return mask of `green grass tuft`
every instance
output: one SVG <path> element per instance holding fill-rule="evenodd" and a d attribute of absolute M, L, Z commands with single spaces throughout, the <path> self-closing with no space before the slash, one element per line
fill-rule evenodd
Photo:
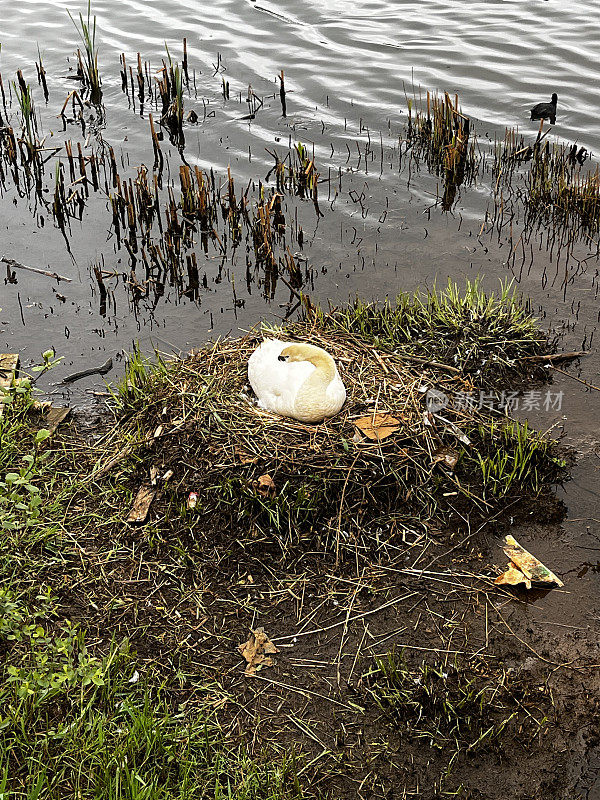
<path fill-rule="evenodd" d="M 520 359 L 547 351 L 548 345 L 546 338 L 510 283 L 502 284 L 499 295 L 485 293 L 478 279 L 473 282 L 467 280 L 464 292 L 451 280 L 444 290 L 400 294 L 393 303 L 387 300 L 384 304 L 367 303 L 357 299 L 350 307 L 322 316 L 324 327 L 344 330 L 387 350 L 434 359 L 459 369 L 480 384 L 500 385 L 524 372 L 525 368 Z"/>
<path fill-rule="evenodd" d="M 449 664 L 438 662 L 409 666 L 402 651 L 392 650 L 384 657 L 376 659 L 376 666 L 368 675 L 371 696 L 392 722 L 412 740 L 423 740 L 423 746 L 443 753 L 447 776 L 459 760 L 466 758 L 496 742 L 500 743 L 507 726 L 529 728 L 528 735 L 537 735 L 546 723 L 546 716 L 539 720 L 528 713 L 522 713 L 523 707 L 517 698 L 524 690 L 507 671 L 490 672 L 490 665 L 476 659 L 462 663 Z M 544 706 L 546 702 L 543 691 L 530 693 L 530 701 L 535 698 Z"/>
<path fill-rule="evenodd" d="M 566 461 L 556 455 L 556 448 L 551 441 L 530 428 L 527 422 L 506 421 L 498 423 L 492 422 L 488 427 L 480 426 L 474 436 L 479 440 L 479 449 L 471 456 L 466 451 L 464 464 L 468 473 L 470 465 L 474 465 L 474 471 L 478 473 L 484 489 L 484 496 L 499 498 L 516 491 L 536 494 L 549 481 L 556 481 L 566 467 Z"/>
<path fill-rule="evenodd" d="M 77 30 L 82 41 L 84 49 L 83 78 L 84 84 L 89 89 L 91 102 L 96 105 L 100 103 L 102 98 L 101 81 L 98 65 L 98 50 L 96 47 L 96 16 L 91 17 L 91 0 L 88 0 L 87 15 L 85 19 L 80 11 L 79 16 L 79 25 L 73 18 L 70 12 L 67 12 L 70 18 Z"/>

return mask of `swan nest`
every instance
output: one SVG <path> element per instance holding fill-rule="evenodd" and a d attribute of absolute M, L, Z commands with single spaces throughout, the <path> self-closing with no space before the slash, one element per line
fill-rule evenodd
<path fill-rule="evenodd" d="M 535 493 L 558 474 L 558 460 L 553 457 L 551 444 L 494 411 L 458 406 L 455 398 L 472 395 L 475 388 L 470 378 L 452 366 L 383 350 L 351 334 L 302 321 L 280 329 L 253 331 L 242 338 L 220 340 L 177 362 L 165 362 L 135 373 L 131 369 L 121 403 L 129 411 L 120 427 L 129 449 L 140 457 L 139 482 L 153 474 L 159 497 L 169 504 L 175 496 L 191 513 L 203 519 L 207 529 L 231 530 L 242 523 L 246 531 L 289 537 L 317 536 L 321 546 L 339 548 L 348 543 L 381 535 L 387 540 L 463 506 L 486 515 L 501 497 Z M 259 408 L 247 381 L 247 360 L 264 335 L 313 343 L 325 349 L 334 357 L 347 391 L 347 402 L 338 415 L 320 424 L 307 424 L 277 416 Z M 112 469 L 108 456 L 96 469 Z"/>

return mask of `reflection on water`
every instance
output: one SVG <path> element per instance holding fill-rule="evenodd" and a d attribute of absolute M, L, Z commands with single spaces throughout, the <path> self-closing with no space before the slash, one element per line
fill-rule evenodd
<path fill-rule="evenodd" d="M 589 343 L 596 322 L 594 242 L 566 266 L 539 236 L 526 244 L 519 238 L 519 219 L 507 215 L 491 227 L 489 182 L 447 194 L 443 204 L 453 216 L 439 214 L 440 176 L 402 161 L 397 137 L 406 135 L 407 97 L 414 86 L 460 94 L 462 110 L 474 119 L 480 139 L 503 135 L 504 127 L 518 125 L 529 140 L 538 131 L 527 110 L 557 90 L 560 106 L 554 133 L 591 151 L 600 149 L 597 125 L 600 101 L 591 88 L 600 81 L 600 63 L 594 49 L 600 24 L 591 1 L 571 7 L 556 2 L 398 3 L 283 2 L 226 0 L 200 5 L 190 0 L 96 1 L 104 115 L 86 107 L 80 131 L 74 104 L 68 105 L 66 130 L 56 114 L 75 85 L 77 34 L 62 1 L 24 0 L 5 9 L 0 66 L 8 93 L 16 70 L 22 68 L 44 117 L 42 135 L 48 147 L 79 135 L 85 148 L 110 148 L 126 191 L 152 193 L 157 157 L 148 114 L 159 116 L 158 82 L 169 55 L 181 62 L 181 42 L 186 36 L 190 78 L 185 104 L 197 122 L 184 124 L 185 149 L 165 136 L 158 146 L 165 161 L 162 190 L 181 189 L 180 166 L 211 181 L 213 195 L 226 196 L 230 168 L 238 204 L 248 199 L 248 213 L 256 221 L 260 203 L 270 204 L 277 193 L 273 163 L 293 156 L 297 143 L 304 143 L 318 179 L 319 200 L 286 196 L 281 203 L 288 239 L 272 241 L 287 284 L 253 269 L 269 243 L 257 233 L 237 243 L 230 213 L 219 200 L 219 218 L 190 262 L 182 261 L 183 285 L 158 272 L 156 265 L 168 262 L 169 253 L 150 251 L 151 240 L 133 241 L 124 205 L 116 210 L 108 194 L 117 195 L 113 177 L 100 176 L 97 190 L 81 201 L 84 190 L 62 151 L 66 198 L 74 209 L 65 236 L 42 208 L 6 193 L 1 207 L 5 256 L 72 277 L 72 283 L 54 287 L 42 276 L 20 274 L 2 288 L 0 320 L 5 349 L 22 351 L 25 361 L 50 341 L 72 364 L 128 348 L 133 340 L 178 351 L 214 335 L 254 324 L 261 316 L 276 321 L 295 307 L 300 282 L 318 299 L 342 302 L 355 292 L 379 297 L 439 279 L 484 273 L 490 287 L 512 270 L 552 325 L 577 322 L 574 344 Z M 39 47 L 47 74 L 50 94 L 47 108 L 34 73 Z M 278 75 L 285 70 L 287 117 L 282 117 Z M 505 176 L 492 176 L 503 202 Z M 145 84 L 142 92 L 137 82 L 138 52 Z M 68 0 L 67 7 L 75 17 L 84 5 Z M 124 94 L 122 71 L 136 89 Z M 46 173 L 44 190 L 51 192 L 54 176 Z"/>

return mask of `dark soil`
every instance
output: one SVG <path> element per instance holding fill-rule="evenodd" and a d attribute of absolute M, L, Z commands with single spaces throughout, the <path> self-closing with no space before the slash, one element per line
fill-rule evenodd
<path fill-rule="evenodd" d="M 201 521 L 165 492 L 153 504 L 148 522 L 140 527 L 124 523 L 130 499 L 158 455 L 151 445 L 134 466 L 102 479 L 107 494 L 92 499 L 99 526 L 72 530 L 76 545 L 63 553 L 62 582 L 50 566 L 40 580 L 54 578 L 65 616 L 81 620 L 101 651 L 112 638 L 129 637 L 137 653 L 138 670 L 167 685 L 175 704 L 191 703 L 211 692 L 217 693 L 221 723 L 232 738 L 243 737 L 252 754 L 293 752 L 307 759 L 300 775 L 307 796 L 346 798 L 460 797 L 486 800 L 595 797 L 579 787 L 595 785 L 588 771 L 598 750 L 598 644 L 594 631 L 545 619 L 539 593 L 509 592 L 492 584 L 506 562 L 498 543 L 513 524 L 536 518 L 535 539 L 553 539 L 563 506 L 551 495 L 521 500 L 500 514 L 473 522 L 461 511 L 449 522 L 426 533 L 400 530 L 369 550 L 346 548 L 341 560 L 315 542 L 264 535 L 247 520 L 216 514 Z M 415 676 L 424 664 L 441 666 L 450 677 L 440 691 L 452 701 L 452 676 L 474 676 L 488 701 L 477 712 L 480 723 L 488 721 L 499 733 L 471 746 L 448 735 L 445 744 L 425 738 L 417 731 L 428 723 L 426 703 L 419 723 L 379 704 L 376 660 L 395 650 Z M 246 677 L 238 646 L 261 626 L 279 649 L 274 664 Z M 80 440 L 76 424 L 65 435 Z M 120 495 L 124 478 L 131 491 Z M 569 585 L 550 594 L 569 594 Z M 460 720 L 469 734 L 469 719 Z"/>

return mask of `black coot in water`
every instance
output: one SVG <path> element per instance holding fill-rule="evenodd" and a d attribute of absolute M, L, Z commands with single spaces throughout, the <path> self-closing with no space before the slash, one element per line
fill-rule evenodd
<path fill-rule="evenodd" d="M 553 92 L 550 103 L 539 103 L 531 109 L 531 120 L 550 119 L 550 123 L 554 125 L 556 121 L 557 102 L 558 98 L 557 94 Z"/>

